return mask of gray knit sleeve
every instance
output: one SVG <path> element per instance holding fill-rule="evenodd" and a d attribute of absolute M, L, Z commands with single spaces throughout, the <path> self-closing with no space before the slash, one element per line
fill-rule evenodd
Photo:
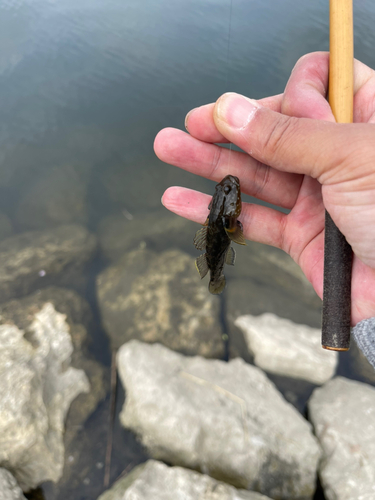
<path fill-rule="evenodd" d="M 363 320 L 356 325 L 352 330 L 353 335 L 359 347 L 373 367 L 375 368 L 375 317 Z"/>

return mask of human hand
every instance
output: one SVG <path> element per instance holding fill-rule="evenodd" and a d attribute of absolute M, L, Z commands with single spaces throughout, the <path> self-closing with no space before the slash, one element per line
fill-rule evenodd
<path fill-rule="evenodd" d="M 242 191 L 257 198 L 290 210 L 288 215 L 264 206 L 244 203 L 241 216 L 245 238 L 282 248 L 298 263 L 321 298 L 323 289 L 324 207 L 354 250 L 352 281 L 352 325 L 375 314 L 375 71 L 355 60 L 354 124 L 336 124 L 326 98 L 328 78 L 328 53 L 314 53 L 303 57 L 297 62 L 283 94 L 255 102 L 236 94 L 224 94 L 216 103 L 197 108 L 188 114 L 186 124 L 190 135 L 175 129 L 163 129 L 155 139 L 155 152 L 163 161 L 218 182 L 228 173 L 240 178 Z M 173 212 L 200 223 L 206 220 L 210 196 L 180 187 L 172 187 L 164 193 L 163 204 Z M 216 145 L 228 141 L 238 145 L 245 153 L 229 151 Z"/>

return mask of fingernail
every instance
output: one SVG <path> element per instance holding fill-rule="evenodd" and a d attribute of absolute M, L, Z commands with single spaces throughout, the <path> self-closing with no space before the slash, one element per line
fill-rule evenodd
<path fill-rule="evenodd" d="M 235 93 L 226 93 L 218 101 L 216 110 L 218 117 L 227 123 L 231 127 L 239 129 L 244 128 L 252 119 L 256 111 L 261 107 L 258 102 Z"/>
<path fill-rule="evenodd" d="M 185 118 L 185 127 L 188 132 L 188 121 L 189 117 L 195 109 L 197 109 L 198 108 L 194 108 L 194 109 L 190 110 L 187 114 Z"/>

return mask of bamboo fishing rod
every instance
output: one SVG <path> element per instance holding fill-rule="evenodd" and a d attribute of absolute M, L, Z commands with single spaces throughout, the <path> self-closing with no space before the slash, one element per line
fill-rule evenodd
<path fill-rule="evenodd" d="M 326 211 L 325 225 L 323 307 L 322 318 L 322 348 L 344 352 L 349 349 L 350 341 L 351 293 L 352 249 L 338 229 Z M 337 123 L 351 123 L 353 119 L 353 11 L 352 0 L 330 0 L 330 52 L 329 75 L 329 103 Z"/>

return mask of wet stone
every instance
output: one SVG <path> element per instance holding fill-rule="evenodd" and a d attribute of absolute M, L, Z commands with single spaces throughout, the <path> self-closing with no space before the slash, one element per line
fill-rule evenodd
<path fill-rule="evenodd" d="M 201 282 L 194 265 L 194 258 L 178 250 L 171 250 L 158 254 L 145 249 L 138 249 L 124 255 L 122 259 L 102 272 L 97 278 L 97 294 L 104 327 L 110 338 L 112 348 L 116 349 L 126 341 L 135 338 L 151 343 L 159 342 L 174 350 L 190 355 L 199 354 L 206 357 L 223 357 L 224 347 L 222 339 L 222 331 L 219 319 L 219 299 L 208 292 L 206 283 Z"/>
<path fill-rule="evenodd" d="M 306 500 L 311 499 L 315 491 L 316 473 L 321 451 L 308 423 L 280 394 L 262 371 L 238 358 L 227 363 L 219 360 L 208 360 L 201 357 L 185 357 L 158 344 L 150 345 L 133 340 L 123 345 L 118 352 L 119 375 L 126 392 L 126 400 L 119 418 L 123 426 L 134 431 L 153 458 L 198 470 L 240 488 L 257 491 L 273 498 Z"/>
<path fill-rule="evenodd" d="M 127 476 L 117 481 L 111 489 L 101 495 L 97 500 L 195 500 L 199 499 L 204 500 L 270 500 L 269 498 L 258 493 L 235 489 L 235 488 L 229 485 L 218 481 L 206 475 L 180 467 L 169 467 L 160 461 L 150 460 L 143 464 L 139 465 Z"/>
<path fill-rule="evenodd" d="M 10 237 L 0 242 L 0 303 L 17 296 L 23 296 L 38 288 L 44 287 L 53 283 L 61 285 L 72 285 L 76 287 L 83 287 L 85 278 L 82 272 L 85 265 L 93 255 L 96 249 L 96 237 L 81 225 L 63 225 L 51 230 L 27 232 Z"/>
<path fill-rule="evenodd" d="M 280 318 L 273 314 L 266 313 L 259 316 L 247 315 L 238 317 L 234 324 L 242 330 L 250 352 L 254 355 L 254 363 L 261 368 L 272 373 L 295 378 L 300 378 L 319 385 L 324 383 L 332 377 L 336 370 L 339 353 L 322 349 L 321 344 L 321 330 L 312 328 L 306 325 L 296 324 L 289 320 Z"/>
<path fill-rule="evenodd" d="M 322 387 L 315 390 L 308 404 L 310 418 L 314 426 L 316 436 L 320 442 L 323 450 L 323 459 L 320 466 L 320 477 L 326 497 L 330 500 L 346 500 L 371 499 L 375 498 L 375 428 L 374 424 L 375 414 L 375 388 L 363 383 L 337 376 Z"/>
<path fill-rule="evenodd" d="M 102 219 L 99 226 L 99 240 L 100 248 L 104 256 L 108 259 L 114 261 L 118 260 L 127 251 L 133 250 L 141 244 L 153 250 L 160 251 L 164 251 L 173 247 L 184 249 L 191 247 L 193 249 L 193 239 L 198 225 L 181 217 L 177 217 L 166 212 L 166 210 L 160 210 L 155 212 L 142 214 L 131 214 L 126 211 Z"/>
<path fill-rule="evenodd" d="M 46 303 L 42 309 L 34 315 L 34 319 L 26 332 L 11 324 L 0 325 L 0 398 L 2 405 L 2 411 L 0 415 L 0 466 L 11 470 L 22 490 L 26 492 L 46 480 L 57 481 L 62 475 L 64 460 L 64 447 L 63 443 L 64 421 L 71 403 L 79 393 L 90 391 L 89 382 L 84 372 L 70 366 L 70 358 L 73 348 L 65 316 L 57 312 L 51 303 Z"/>
<path fill-rule="evenodd" d="M 238 317 L 246 314 L 257 315 L 265 313 L 272 313 L 297 323 L 305 324 L 314 328 L 319 328 L 321 323 L 321 301 L 300 269 L 288 255 L 279 250 L 252 242 L 247 242 L 247 246 L 236 248 L 237 255 L 236 264 L 227 278 L 228 285 L 226 291 L 226 316 L 230 339 L 230 357 L 240 356 L 247 360 L 251 359 L 243 334 L 234 323 Z"/>
<path fill-rule="evenodd" d="M 15 479 L 10 472 L 3 468 L 0 468 L 0 500 L 27 500 L 23 494 L 21 489 L 18 485 Z"/>
<path fill-rule="evenodd" d="M 21 299 L 13 299 L 0 305 L 0 324 L 14 324 L 21 330 L 28 331 L 35 318 L 35 315 L 43 309 L 46 303 L 51 303 L 57 312 L 65 315 L 70 337 L 73 345 L 73 350 L 70 356 L 70 365 L 75 368 L 84 370 L 90 382 L 90 392 L 79 394 L 71 405 L 67 422 L 67 430 L 65 434 L 65 442 L 74 436 L 74 429 L 85 421 L 105 396 L 108 382 L 104 367 L 93 358 L 88 349 L 88 330 L 92 328 L 93 320 L 91 309 L 86 300 L 73 290 L 56 287 L 47 287 Z"/>

